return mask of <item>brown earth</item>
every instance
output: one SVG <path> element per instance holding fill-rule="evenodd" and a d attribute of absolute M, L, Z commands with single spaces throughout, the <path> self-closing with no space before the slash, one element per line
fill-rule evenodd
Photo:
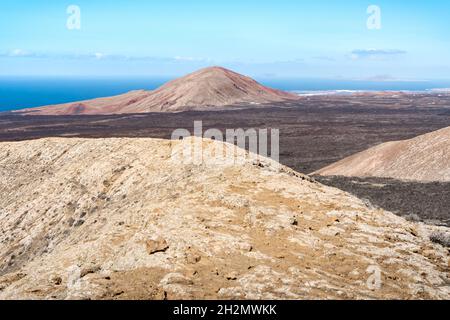
<path fill-rule="evenodd" d="M 180 112 L 190 110 L 212 110 L 230 107 L 239 108 L 274 102 L 299 99 L 297 95 L 266 87 L 247 77 L 221 67 L 209 67 L 172 81 L 153 91 L 138 90 L 117 96 L 63 104 L 59 105 L 47 106 L 16 111 L 23 114 L 40 115 L 120 114 L 133 113 L 164 112 Z"/>
<path fill-rule="evenodd" d="M 116 139 L 47 138 L 38 140 L 0 143 L 0 229 L 0 299 L 30 298 L 35 299 L 188 299 L 450 299 L 449 251 L 428 239 L 434 231 L 448 232 L 448 228 L 412 223 L 381 209 L 374 209 L 347 193 L 318 183 L 307 177 L 267 159 L 256 159 L 239 148 L 234 156 L 227 156 L 225 162 L 218 158 L 217 147 L 235 150 L 233 146 L 198 138 L 181 141 L 146 139 Z M 171 158 L 190 146 L 192 142 L 203 144 L 205 161 L 199 166 Z M 379 271 L 380 282 L 374 281 Z"/>

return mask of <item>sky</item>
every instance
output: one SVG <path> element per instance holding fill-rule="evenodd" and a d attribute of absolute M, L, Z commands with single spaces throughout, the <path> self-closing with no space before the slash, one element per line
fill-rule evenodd
<path fill-rule="evenodd" d="M 53 1 L 35 0 L 2 0 L 0 4 L 0 76 L 125 76 L 129 77 L 154 76 L 178 76 L 205 66 L 221 65 L 252 76 L 266 78 L 314 78 L 386 81 L 405 80 L 450 80 L 450 1 L 446 0 L 397 0 L 347 1 L 251 0 L 204 1 L 200 0 L 116 0 L 112 1 L 94 0 Z"/>

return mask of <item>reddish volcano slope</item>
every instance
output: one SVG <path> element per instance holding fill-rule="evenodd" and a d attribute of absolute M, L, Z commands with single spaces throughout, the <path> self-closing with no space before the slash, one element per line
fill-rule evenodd
<path fill-rule="evenodd" d="M 426 182 L 435 181 L 450 181 L 450 127 L 449 127 L 408 140 L 390 142 L 379 145 L 367 150 L 349 157 L 316 172 L 318 175 L 335 176 L 383 177 L 404 180 L 414 180 Z"/>
<path fill-rule="evenodd" d="M 195 109 L 208 110 L 234 105 L 255 105 L 297 99 L 297 95 L 265 87 L 252 79 L 221 67 L 209 67 L 170 82 L 153 91 L 133 91 L 122 95 L 79 102 L 20 110 L 20 113 L 40 115 L 66 115 L 89 114 L 113 114 L 159 112 L 181 112 Z"/>

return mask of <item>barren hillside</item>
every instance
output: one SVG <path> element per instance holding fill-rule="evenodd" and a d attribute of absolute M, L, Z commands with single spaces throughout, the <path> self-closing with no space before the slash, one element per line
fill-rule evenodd
<path fill-rule="evenodd" d="M 180 151 L 193 141 L 203 144 L 206 149 L 205 160 L 215 160 L 215 155 L 208 155 L 221 143 L 198 140 L 170 141 L 150 139 L 83 139 L 49 138 L 38 140 L 0 144 L 0 299 L 24 298 L 41 299 L 165 299 L 183 298 L 312 299 L 335 298 L 339 299 L 450 298 L 448 249 L 429 241 L 429 233 L 439 228 L 410 223 L 390 213 L 369 207 L 360 200 L 342 191 L 321 185 L 300 174 L 267 160 L 259 161 L 249 158 L 240 164 L 212 161 L 198 166 L 171 160 L 172 150 Z M 372 282 L 375 270 L 382 272 L 378 288 Z M 243 159 L 247 153 L 239 149 L 237 159 Z"/>
<path fill-rule="evenodd" d="M 408 140 L 391 142 L 385 143 L 349 157 L 315 172 L 317 174 L 327 176 L 381 177 L 388 178 L 393 178 L 401 180 L 411 180 L 427 182 L 438 181 L 444 182 L 450 180 L 450 127 L 449 127 Z"/>
<path fill-rule="evenodd" d="M 209 67 L 170 82 L 153 91 L 134 91 L 118 96 L 71 103 L 20 110 L 18 112 L 25 114 L 42 115 L 67 115 L 90 114 L 114 114 L 160 112 L 180 112 L 194 109 L 205 110 L 216 109 L 223 107 L 244 104 L 252 106 L 259 104 L 289 100 L 298 99 L 297 95 L 265 87 L 252 79 L 221 67 Z"/>

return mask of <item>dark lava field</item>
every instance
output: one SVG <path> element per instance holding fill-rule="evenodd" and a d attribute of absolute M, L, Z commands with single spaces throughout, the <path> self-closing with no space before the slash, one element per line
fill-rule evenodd
<path fill-rule="evenodd" d="M 280 129 L 280 162 L 300 172 L 308 174 L 350 155 L 387 141 L 408 139 L 426 133 L 450 126 L 450 95 L 432 94 L 392 94 L 376 94 L 317 96 L 306 97 L 297 102 L 245 108 L 234 108 L 218 111 L 196 111 L 172 114 L 168 113 L 160 113 L 95 116 L 23 116 L 19 114 L 5 113 L 0 114 L 0 141 L 16 141 L 49 137 L 147 137 L 169 139 L 174 129 L 183 128 L 193 132 L 194 121 L 203 120 L 203 131 L 211 128 L 224 129 L 251 128 L 260 129 L 271 128 Z M 334 186 L 369 200 L 372 204 L 409 218 L 435 224 L 449 225 L 450 213 L 450 183 L 428 184 L 405 182 L 381 179 L 356 179 L 332 177 L 334 178 L 318 178 L 323 183 Z"/>

